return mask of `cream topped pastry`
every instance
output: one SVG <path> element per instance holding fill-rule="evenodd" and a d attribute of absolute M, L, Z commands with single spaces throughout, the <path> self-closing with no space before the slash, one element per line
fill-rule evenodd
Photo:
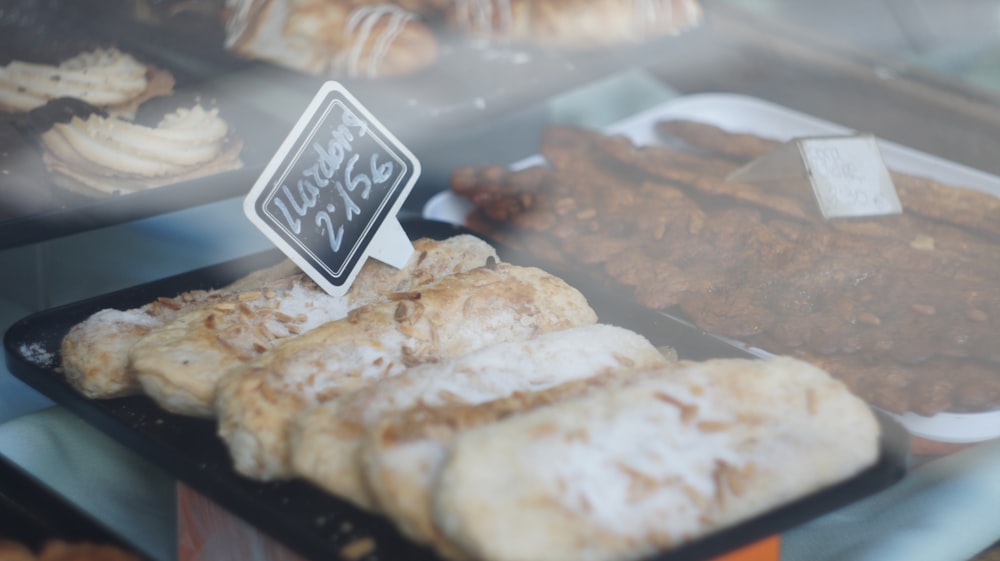
<path fill-rule="evenodd" d="M 15 60 L 0 68 L 0 109 L 23 112 L 42 106 L 50 100 L 62 97 L 76 98 L 112 113 L 128 116 L 133 115 L 138 104 L 152 97 L 169 93 L 173 90 L 174 78 L 168 72 L 142 63 L 130 55 L 115 48 L 107 48 L 83 52 L 56 65 L 34 63 Z"/>
<path fill-rule="evenodd" d="M 58 123 L 39 137 L 45 151 L 44 160 L 57 185 L 91 194 L 127 193 L 243 167 L 239 155 L 242 144 L 215 109 L 206 109 L 199 105 L 180 109 L 166 115 L 153 127 L 132 123 L 118 118 L 93 115 L 85 119 L 76 116 L 67 123 Z"/>

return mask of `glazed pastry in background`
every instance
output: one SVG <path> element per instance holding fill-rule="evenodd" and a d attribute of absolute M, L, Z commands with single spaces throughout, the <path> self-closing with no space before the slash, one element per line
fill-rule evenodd
<path fill-rule="evenodd" d="M 804 362 L 784 357 L 767 360 L 713 360 L 689 365 L 666 375 L 645 378 L 624 387 L 608 389 L 469 430 L 459 435 L 434 487 L 434 519 L 438 528 L 469 557 L 483 561 L 571 560 L 622 561 L 641 560 L 854 476 L 875 462 L 879 446 L 879 423 L 868 406 L 825 372 Z"/>
<path fill-rule="evenodd" d="M 244 164 L 240 158 L 243 142 L 219 115 L 217 109 L 205 109 L 197 104 L 189 108 L 180 108 L 164 116 L 156 126 L 149 127 L 110 117 L 91 115 L 85 119 L 75 117 L 67 123 L 57 123 L 39 137 L 44 150 L 44 161 L 56 186 L 90 196 L 101 196 L 130 193 L 241 168 Z"/>
<path fill-rule="evenodd" d="M 441 362 L 417 366 L 358 391 L 306 411 L 295 419 L 290 432 L 293 471 L 333 493 L 367 509 L 375 508 L 367 489 L 360 461 L 360 448 L 366 434 L 383 416 L 418 405 L 430 407 L 465 403 L 472 404 L 503 398 L 516 393 L 539 391 L 571 380 L 591 377 L 607 371 L 630 369 L 648 369 L 667 364 L 668 360 L 643 336 L 623 328 L 602 324 L 595 324 L 540 334 L 528 340 L 501 343 Z"/>
<path fill-rule="evenodd" d="M 409 75 L 423 70 L 434 62 L 438 55 L 438 40 L 416 14 L 391 3 L 373 3 L 325 0 L 227 0 L 223 16 L 226 30 L 226 49 L 245 58 L 260 59 L 310 74 L 340 77 L 379 78 Z"/>
<path fill-rule="evenodd" d="M 540 269 L 500 263 L 445 277 L 436 283 L 413 291 L 390 295 L 389 300 L 355 309 L 345 319 L 330 322 L 302 335 L 284 340 L 252 362 L 230 371 L 219 384 L 216 405 L 220 435 L 228 447 L 237 471 L 254 479 L 267 480 L 291 476 L 288 431 L 294 417 L 308 407 L 322 404 L 418 365 L 448 359 L 495 343 L 527 339 L 540 333 L 595 323 L 596 314 L 579 291 Z"/>
<path fill-rule="evenodd" d="M 150 98 L 171 93 L 174 86 L 174 78 L 170 72 L 141 62 L 116 48 L 105 48 L 81 53 L 56 65 L 39 64 L 15 60 L 0 68 L 0 110 L 23 112 L 42 106 L 50 100 L 65 97 L 77 98 L 114 115 L 131 118 L 140 104 Z"/>
<path fill-rule="evenodd" d="M 322 324 L 343 318 L 353 309 L 387 299 L 390 294 L 418 290 L 448 275 L 482 266 L 497 255 L 494 248 L 477 237 L 459 234 L 441 241 L 424 238 L 413 241 L 414 252 L 406 266 L 398 269 L 372 259 L 365 263 L 347 294 L 339 297 L 330 296 L 303 273 L 262 286 L 251 286 L 248 290 L 232 291 L 207 305 L 196 308 L 152 329 L 129 349 L 129 366 L 145 392 L 167 411 L 186 415 L 213 417 L 217 382 L 230 370 L 256 358 L 283 340 L 308 332 Z"/>
<path fill-rule="evenodd" d="M 592 50 L 619 45 L 644 42 L 656 38 L 676 34 L 699 25 L 703 17 L 701 6 L 696 0 L 453 0 L 447 17 L 452 26 L 470 38 L 491 43 L 508 44 L 532 44 L 559 50 L 575 51 Z"/>

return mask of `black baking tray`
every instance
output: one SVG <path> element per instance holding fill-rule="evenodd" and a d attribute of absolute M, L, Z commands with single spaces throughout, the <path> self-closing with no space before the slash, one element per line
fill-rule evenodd
<path fill-rule="evenodd" d="M 213 421 L 167 414 L 145 396 L 100 400 L 87 400 L 70 387 L 58 372 L 60 341 L 71 327 L 102 308 L 135 308 L 159 296 L 173 295 L 188 290 L 217 287 L 248 272 L 278 261 L 282 256 L 277 250 L 266 252 L 39 312 L 18 321 L 5 333 L 4 342 L 8 368 L 17 377 L 171 473 L 175 477 L 309 559 L 335 558 L 344 546 L 359 538 L 372 538 L 377 545 L 371 560 L 437 560 L 434 554 L 405 540 L 385 519 L 367 514 L 303 481 L 260 483 L 236 475 Z M 892 419 L 879 415 L 882 429 L 878 462 L 852 478 L 802 498 L 746 522 L 657 556 L 656 561 L 690 561 L 707 559 L 793 527 L 890 486 L 905 475 L 910 441 L 904 429 Z M 681 358 L 697 360 L 722 357 L 751 357 L 747 352 L 660 313 L 643 308 L 616 294 L 569 280 L 585 294 L 603 322 L 624 326 L 647 336 L 654 344 L 672 346 Z M 441 238 L 469 231 L 459 226 L 413 218 L 401 220 L 409 236 Z M 525 255 L 497 246 L 502 259 L 527 266 L 537 264 Z"/>
<path fill-rule="evenodd" d="M 57 540 L 69 543 L 81 543 L 112 546 L 144 558 L 133 545 L 115 534 L 90 515 L 60 496 L 18 465 L 0 455 L 0 540 L 11 540 L 23 545 L 36 552 L 40 551 L 47 543 Z"/>

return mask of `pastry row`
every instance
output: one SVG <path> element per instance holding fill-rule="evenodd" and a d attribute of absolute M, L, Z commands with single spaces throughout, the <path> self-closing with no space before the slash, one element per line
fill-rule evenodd
<path fill-rule="evenodd" d="M 581 292 L 541 269 L 501 262 L 492 246 L 470 235 L 438 240 L 418 239 L 410 262 L 400 270 L 369 260 L 345 297 L 330 297 L 286 261 L 220 288 L 165 297 L 131 310 L 101 310 L 72 328 L 61 343 L 61 372 L 84 395 L 97 399 L 142 393 L 173 413 L 213 418 L 238 473 L 262 481 L 301 477 L 363 509 L 383 514 L 405 535 L 451 559 L 508 560 L 546 558 L 636 559 L 686 543 L 858 473 L 878 458 L 879 425 L 867 405 L 824 371 L 796 359 L 683 361 L 629 329 L 602 323 Z"/>

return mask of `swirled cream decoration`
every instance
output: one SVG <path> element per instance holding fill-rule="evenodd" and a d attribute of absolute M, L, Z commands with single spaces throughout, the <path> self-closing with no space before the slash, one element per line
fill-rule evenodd
<path fill-rule="evenodd" d="M 38 64 L 15 60 L 0 68 L 0 107 L 18 111 L 27 111 L 43 105 L 50 100 L 61 97 L 74 97 L 101 108 L 126 104 L 142 95 L 149 85 L 146 66 L 130 55 L 113 48 L 84 52 L 57 65 Z"/>
<path fill-rule="evenodd" d="M 40 137 L 46 152 L 44 159 L 50 170 L 64 180 L 69 179 L 100 192 L 129 192 L 180 181 L 243 166 L 238 156 L 242 144 L 231 133 L 228 125 L 218 114 L 216 109 L 206 110 L 198 104 L 190 108 L 181 108 L 167 115 L 153 128 L 110 117 L 92 115 L 86 119 L 75 117 L 68 123 L 58 123 Z"/>

